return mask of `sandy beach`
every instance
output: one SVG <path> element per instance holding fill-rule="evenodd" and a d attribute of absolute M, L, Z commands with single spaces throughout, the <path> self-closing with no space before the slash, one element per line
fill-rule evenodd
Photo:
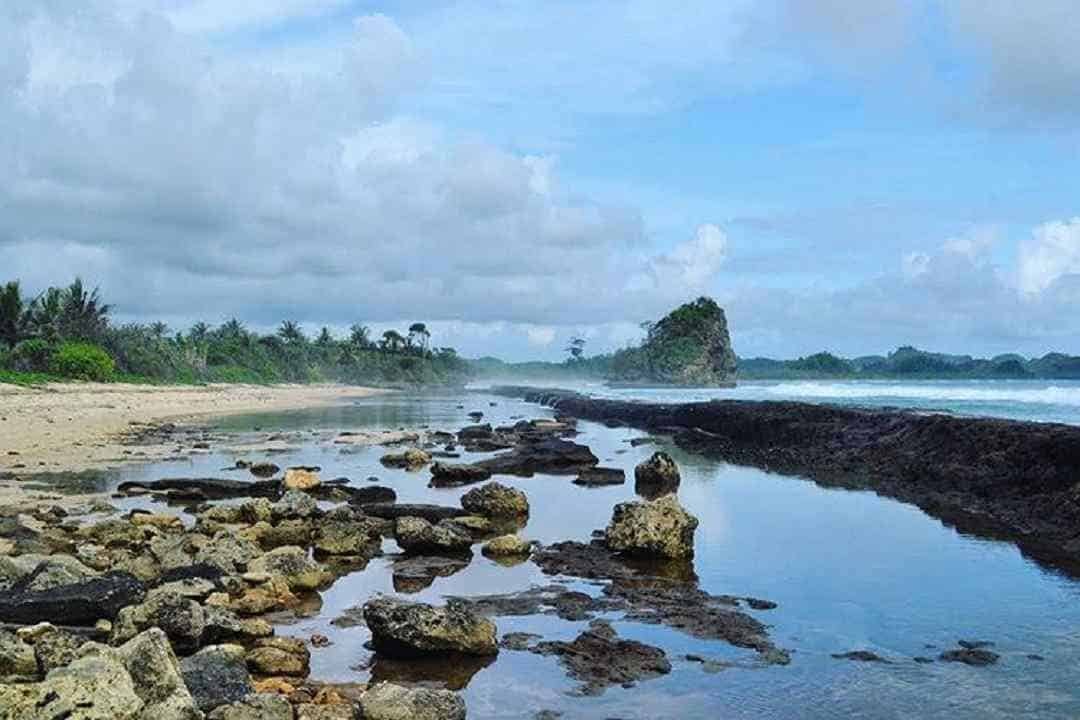
<path fill-rule="evenodd" d="M 386 391 L 363 387 L 335 385 L 304 385 L 254 386 L 249 385 L 153 386 L 110 384 L 72 383 L 29 388 L 0 384 L 0 471 L 10 470 L 23 473 L 46 471 L 75 471 L 104 466 L 124 460 L 124 437 L 142 424 L 166 421 L 186 422 L 212 416 L 332 405 L 352 398 L 368 396 Z"/>

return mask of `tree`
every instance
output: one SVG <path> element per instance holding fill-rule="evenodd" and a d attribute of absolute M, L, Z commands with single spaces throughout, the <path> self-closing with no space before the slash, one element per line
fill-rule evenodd
<path fill-rule="evenodd" d="M 60 319 L 60 335 L 65 339 L 87 340 L 96 341 L 100 340 L 108 324 L 107 317 L 113 306 L 102 303 L 98 287 L 88 291 L 84 286 L 81 278 L 76 277 L 73 283 L 62 291 L 62 307 Z"/>
<path fill-rule="evenodd" d="M 302 344 L 307 340 L 300 326 L 296 321 L 286 320 L 281 323 L 277 332 L 278 336 L 287 343 L 292 344 Z"/>
<path fill-rule="evenodd" d="M 211 328 L 204 322 L 201 321 L 194 324 L 190 329 L 187 337 L 192 341 L 198 344 L 204 343 L 207 339 Z"/>
<path fill-rule="evenodd" d="M 333 346 L 335 341 L 328 327 L 323 326 L 320 331 L 319 335 L 316 337 L 315 344 L 317 346 L 324 349 Z"/>
<path fill-rule="evenodd" d="M 242 323 L 237 318 L 231 318 L 222 325 L 220 329 L 220 334 L 225 338 L 237 340 L 245 337 L 247 333 Z"/>
<path fill-rule="evenodd" d="M 380 348 L 387 352 L 394 353 L 399 352 L 405 348 L 407 344 L 406 338 L 394 330 L 386 330 L 383 334 L 380 344 Z"/>
<path fill-rule="evenodd" d="M 63 313 L 64 295 L 61 289 L 51 286 L 31 302 L 28 312 L 28 329 L 35 336 L 51 344 L 59 341 L 61 333 L 61 318 Z"/>
<path fill-rule="evenodd" d="M 418 346 L 422 351 L 426 352 L 430 338 L 430 334 L 423 322 L 417 322 L 410 325 L 408 332 L 408 343 L 410 347 Z"/>
<path fill-rule="evenodd" d="M 160 320 L 149 325 L 152 334 L 156 339 L 160 340 L 164 338 L 168 331 L 168 325 Z"/>
<path fill-rule="evenodd" d="M 28 314 L 21 293 L 20 282 L 12 281 L 0 288 L 0 340 L 6 343 L 9 347 L 13 347 L 23 338 Z"/>
<path fill-rule="evenodd" d="M 570 339 L 566 349 L 570 356 L 569 361 L 572 362 L 580 362 L 583 358 L 586 340 L 583 338 L 575 336 Z"/>
<path fill-rule="evenodd" d="M 370 337 L 370 329 L 366 326 L 355 322 L 350 328 L 349 343 L 359 349 L 367 349 L 371 348 L 372 344 Z"/>

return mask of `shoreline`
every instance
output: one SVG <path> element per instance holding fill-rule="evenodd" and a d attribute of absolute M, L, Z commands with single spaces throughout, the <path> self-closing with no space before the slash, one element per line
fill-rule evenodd
<path fill-rule="evenodd" d="M 874 409 L 788 401 L 721 400 L 671 404 L 597 399 L 569 390 L 520 386 L 492 387 L 493 394 L 525 399 L 580 419 L 620 424 L 671 436 L 679 448 L 715 459 L 809 480 L 824 487 L 867 490 L 919 507 L 924 512 L 961 532 L 1015 543 L 1022 553 L 1045 565 L 1080 576 L 1080 426 L 937 414 L 901 409 Z"/>
<path fill-rule="evenodd" d="M 134 462 L 150 461 L 172 453 L 174 442 L 139 443 L 139 454 L 124 454 L 140 434 L 162 423 L 185 423 L 237 414 L 278 411 L 336 405 L 354 398 L 368 397 L 393 391 L 360 386 L 328 385 L 289 385 L 267 386 L 243 385 L 169 386 L 81 383 L 62 383 L 29 388 L 0 383 L 0 503 L 10 505 L 45 499 L 21 488 L 15 474 L 79 472 Z"/>

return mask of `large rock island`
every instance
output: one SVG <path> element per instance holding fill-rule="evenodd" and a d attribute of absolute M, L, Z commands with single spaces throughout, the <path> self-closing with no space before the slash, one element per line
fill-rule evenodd
<path fill-rule="evenodd" d="M 621 350 L 612 357 L 609 379 L 613 384 L 627 385 L 727 386 L 735 383 L 737 363 L 731 342 L 724 310 L 711 298 L 702 297 L 678 307 L 658 322 L 646 324 L 647 337 L 640 346 Z"/>

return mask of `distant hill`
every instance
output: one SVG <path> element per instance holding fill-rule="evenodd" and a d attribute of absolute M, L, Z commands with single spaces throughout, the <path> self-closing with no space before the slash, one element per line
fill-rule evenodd
<path fill-rule="evenodd" d="M 903 346 L 886 356 L 866 356 L 848 359 L 825 352 L 792 360 L 780 360 L 759 357 L 739 360 L 739 377 L 745 379 L 887 378 L 958 379 L 1080 379 L 1080 357 L 1051 353 L 1039 358 L 1029 359 L 1017 354 L 1002 354 L 989 359 L 982 359 L 967 355 L 952 355 L 925 351 L 909 346 Z"/>

